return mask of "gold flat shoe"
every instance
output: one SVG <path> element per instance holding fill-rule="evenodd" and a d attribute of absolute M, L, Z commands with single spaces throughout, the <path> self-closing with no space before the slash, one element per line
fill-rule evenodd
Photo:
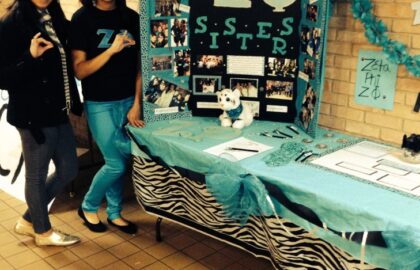
<path fill-rule="evenodd" d="M 30 237 L 35 237 L 35 233 L 32 226 L 27 225 L 22 223 L 18 220 L 14 227 L 15 234 L 16 233 L 21 235 L 32 236 Z"/>
<path fill-rule="evenodd" d="M 35 235 L 35 241 L 36 245 L 41 246 L 51 245 L 54 246 L 68 246 L 80 242 L 80 238 L 76 236 L 68 235 L 70 234 L 63 233 L 57 230 L 53 230 L 53 232 L 48 236 L 42 236 L 38 234 Z"/>

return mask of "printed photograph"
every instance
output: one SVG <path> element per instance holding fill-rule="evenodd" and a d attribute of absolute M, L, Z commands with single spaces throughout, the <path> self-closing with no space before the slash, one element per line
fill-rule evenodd
<path fill-rule="evenodd" d="M 179 47 L 188 46 L 188 22 L 187 18 L 178 18 L 176 19 L 172 19 L 171 22 L 171 40 L 170 47 Z"/>
<path fill-rule="evenodd" d="M 221 77 L 219 76 L 194 76 L 193 81 L 193 89 L 195 94 L 200 95 L 214 95 L 217 91 L 221 90 Z"/>
<path fill-rule="evenodd" d="M 158 105 L 160 108 L 177 107 L 180 109 L 177 111 L 184 111 L 187 107 L 187 103 L 190 97 L 191 91 L 181 88 L 174 84 L 168 82 L 156 76 L 152 76 L 148 86 L 145 93 L 145 100 L 149 102 Z"/>
<path fill-rule="evenodd" d="M 258 96 L 258 79 L 240 78 L 231 78 L 230 81 L 230 89 L 234 90 L 237 89 L 241 92 L 241 97 L 250 97 L 257 98 Z"/>
<path fill-rule="evenodd" d="M 304 72 L 307 76 L 308 74 L 309 79 L 312 80 L 315 78 L 315 62 L 306 58 L 304 61 L 303 73 Z"/>
<path fill-rule="evenodd" d="M 318 17 L 318 7 L 317 5 L 309 4 L 307 6 L 306 13 L 306 17 L 309 21 L 316 22 Z"/>
<path fill-rule="evenodd" d="M 293 94 L 294 96 L 293 89 L 294 83 L 292 82 L 285 81 L 271 80 L 267 80 L 266 85 L 266 98 L 275 99 L 289 100 L 293 100 Z"/>
<path fill-rule="evenodd" d="M 151 44 L 151 48 L 167 48 L 168 46 L 168 33 L 169 35 L 168 28 L 168 22 L 165 20 L 152 20 L 150 24 L 151 30 L 150 40 Z"/>
<path fill-rule="evenodd" d="M 310 124 L 314 118 L 315 114 L 315 109 L 317 98 L 316 94 L 314 90 L 310 84 L 308 82 L 307 87 L 302 102 L 301 110 L 299 114 L 299 118 L 303 125 L 306 130 L 308 129 Z"/>
<path fill-rule="evenodd" d="M 180 16 L 181 14 L 180 9 L 179 11 L 180 0 L 156 0 L 155 5 L 155 17 L 168 16 Z"/>
<path fill-rule="evenodd" d="M 319 58 L 320 49 L 321 37 L 321 29 L 319 28 L 311 28 L 307 26 L 302 26 L 302 31 L 300 35 L 301 43 L 301 52 L 309 55 L 313 57 Z"/>
<path fill-rule="evenodd" d="M 172 57 L 170 56 L 154 56 L 156 57 L 152 57 L 152 71 L 158 71 L 171 70 L 172 68 Z"/>
<path fill-rule="evenodd" d="M 174 58 L 173 56 L 174 65 L 173 69 L 175 77 L 188 76 L 190 75 L 191 58 L 191 54 L 190 50 L 176 50 L 178 51 L 174 51 Z"/>
<path fill-rule="evenodd" d="M 266 74 L 269 76 L 274 76 L 286 78 L 295 78 L 298 69 L 297 64 L 297 60 L 295 59 L 279 58 L 274 57 L 270 57 L 268 58 L 267 69 Z"/>
<path fill-rule="evenodd" d="M 197 55 L 196 61 L 195 65 L 199 72 L 207 72 L 215 74 L 221 74 L 223 71 L 223 65 L 224 61 L 223 60 L 223 56 L 219 55 Z"/>

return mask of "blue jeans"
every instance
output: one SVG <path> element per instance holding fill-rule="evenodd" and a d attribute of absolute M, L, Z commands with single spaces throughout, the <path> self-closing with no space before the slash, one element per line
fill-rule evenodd
<path fill-rule="evenodd" d="M 123 182 L 130 155 L 129 141 L 125 134 L 124 125 L 127 120 L 127 114 L 133 103 L 133 97 L 121 100 L 105 102 L 85 101 L 85 110 L 90 130 L 104 158 L 105 163 L 94 177 L 88 192 L 85 196 L 82 205 L 82 209 L 87 212 L 97 212 L 101 204 L 102 200 L 106 197 L 107 205 L 107 214 L 109 219 L 113 220 L 120 217 L 122 200 Z"/>
<path fill-rule="evenodd" d="M 45 137 L 45 142 L 42 144 L 38 144 L 31 133 L 28 129 L 18 129 L 22 143 L 22 149 L 25 162 L 25 175 L 26 179 L 25 186 L 25 198 L 29 209 L 24 213 L 23 218 L 33 224 L 34 231 L 39 234 L 46 232 L 52 228 L 48 216 L 48 205 L 55 196 L 60 193 L 67 184 L 77 176 L 78 170 L 78 162 L 76 152 L 76 144 L 72 128 L 69 123 L 41 129 Z M 52 159 L 55 166 L 55 172 L 47 178 L 49 164 Z"/>

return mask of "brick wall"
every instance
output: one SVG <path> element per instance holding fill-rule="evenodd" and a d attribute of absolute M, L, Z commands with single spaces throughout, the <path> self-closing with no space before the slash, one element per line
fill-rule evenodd
<path fill-rule="evenodd" d="M 420 133 L 420 114 L 412 112 L 417 95 L 420 90 L 420 78 L 416 78 L 408 74 L 405 68 L 401 66 L 399 68 L 394 107 L 394 111 L 387 111 L 356 105 L 354 101 L 354 93 L 356 74 L 357 57 L 359 49 L 369 49 L 378 50 L 380 49 L 369 44 L 364 36 L 363 26 L 352 18 L 350 0 L 339 0 L 334 3 L 334 11 L 330 24 L 328 40 L 328 54 L 326 64 L 326 76 L 324 93 L 320 110 L 319 124 L 324 127 L 400 145 L 403 134 Z M 391 38 L 404 42 L 409 47 L 412 54 L 420 54 L 420 25 L 416 26 L 412 24 L 415 13 L 411 8 L 411 3 L 416 0 L 374 0 L 375 6 L 375 14 L 382 19 L 388 26 Z M 86 121 L 82 119 L 73 119 L 76 132 L 81 142 L 87 142 Z M 67 17 L 70 18 L 72 13 L 80 7 L 78 0 L 60 0 Z M 128 0 L 128 5 L 138 11 L 138 1 Z M 4 4 L 11 0 L 0 0 L 0 15 L 4 8 Z"/>
<path fill-rule="evenodd" d="M 389 111 L 356 105 L 354 101 L 354 93 L 356 78 L 356 68 L 359 49 L 379 50 L 379 48 L 369 44 L 364 35 L 364 29 L 362 24 L 354 20 L 351 14 L 351 2 L 347 0 L 339 0 L 334 3 L 333 16 L 331 20 L 329 30 L 324 94 L 322 101 L 319 122 L 321 126 L 391 143 L 400 144 L 403 134 L 420 133 L 420 113 L 413 113 L 413 107 L 420 89 L 420 78 L 409 75 L 404 67 L 399 66 L 394 107 L 393 111 Z M 398 40 L 406 44 L 410 49 L 410 54 L 420 54 L 420 25 L 413 26 L 413 20 L 415 13 L 410 4 L 416 0 L 373 0 L 375 7 L 374 12 L 376 16 L 380 18 L 387 24 L 391 38 Z"/>

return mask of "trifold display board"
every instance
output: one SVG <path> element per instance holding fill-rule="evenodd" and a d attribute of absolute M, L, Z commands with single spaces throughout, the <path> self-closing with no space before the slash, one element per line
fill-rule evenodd
<path fill-rule="evenodd" d="M 142 59 L 144 106 L 145 121 L 182 117 L 190 115 L 217 116 L 222 113 L 217 104 L 216 92 L 225 88 L 239 89 L 242 100 L 252 108 L 256 119 L 286 122 L 293 122 L 313 136 L 315 131 L 323 85 L 326 34 L 329 12 L 329 0 L 184 0 L 142 0 L 140 8 L 141 15 Z"/>

